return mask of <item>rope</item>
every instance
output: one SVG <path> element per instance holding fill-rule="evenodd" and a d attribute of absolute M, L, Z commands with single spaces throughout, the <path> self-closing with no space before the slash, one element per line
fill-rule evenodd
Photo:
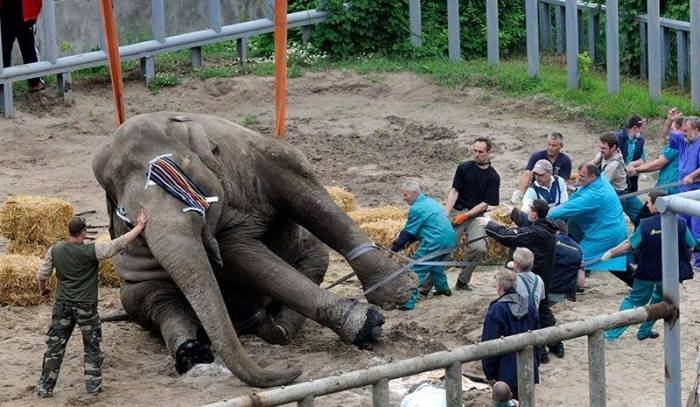
<path fill-rule="evenodd" d="M 194 181 L 193 182 L 172 159 L 172 154 L 165 154 L 157 157 L 150 161 L 146 185 L 146 189 L 151 185 L 158 185 L 170 194 L 188 206 L 184 207 L 182 212 L 195 211 L 205 218 L 205 214 L 211 202 L 217 202 L 219 197 L 206 197 L 204 193 Z"/>

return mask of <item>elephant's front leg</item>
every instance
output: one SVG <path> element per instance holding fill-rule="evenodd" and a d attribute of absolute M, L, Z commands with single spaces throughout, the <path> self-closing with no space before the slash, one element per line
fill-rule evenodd
<path fill-rule="evenodd" d="M 328 327 L 338 334 L 343 341 L 363 347 L 368 345 L 381 334 L 381 329 L 384 319 L 375 306 L 362 303 L 355 304 L 321 288 L 306 276 L 279 257 L 258 240 L 235 238 L 225 240 L 220 246 L 224 263 L 232 265 L 226 269 L 234 270 L 238 273 L 235 277 L 254 287 L 266 295 L 306 317 Z"/>
<path fill-rule="evenodd" d="M 211 363 L 215 360 L 207 343 L 200 340 L 202 328 L 192 308 L 174 282 L 153 280 L 134 283 L 126 281 L 121 288 L 121 297 L 124 308 L 138 323 L 145 327 L 159 329 L 168 350 L 175 362 L 178 373 L 185 373 L 193 366 L 200 363 Z"/>
<path fill-rule="evenodd" d="M 329 254 L 328 247 L 304 229 L 290 222 L 285 228 L 276 228 L 275 234 L 264 239 L 266 245 L 297 270 L 318 286 L 322 282 L 329 264 Z M 273 301 L 267 306 L 268 316 L 259 327 L 257 335 L 268 342 L 278 344 L 287 344 L 300 330 L 306 317 L 290 308 L 281 304 L 277 301 Z M 286 229 L 286 233 L 281 232 Z"/>

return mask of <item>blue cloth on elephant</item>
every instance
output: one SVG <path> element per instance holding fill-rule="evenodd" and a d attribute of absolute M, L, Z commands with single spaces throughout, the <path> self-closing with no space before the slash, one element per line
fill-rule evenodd
<path fill-rule="evenodd" d="M 576 224 L 583 234 L 582 240 L 579 242 L 582 250 L 584 263 L 590 263 L 585 269 L 593 271 L 626 271 L 626 257 L 618 257 L 595 263 L 605 252 L 625 240 L 627 236 L 621 204 L 614 189 L 605 178 L 599 176 L 596 180 L 582 187 L 572 195 L 567 202 L 550 210 L 548 217 L 553 220 L 558 219 L 569 220 Z"/>
<path fill-rule="evenodd" d="M 419 193 L 409 210 L 407 220 L 403 231 L 413 236 L 419 241 L 420 245 L 413 258 L 417 259 L 435 251 L 449 248 L 456 245 L 456 237 L 451 224 L 444 212 L 443 206 L 423 193 Z M 411 268 L 416 274 L 419 280 L 419 288 L 424 282 L 429 274 L 437 290 L 445 291 L 449 289 L 443 266 L 426 266 L 416 265 Z M 418 297 L 418 291 L 416 287 L 411 298 L 404 304 L 404 308 L 413 309 Z"/>

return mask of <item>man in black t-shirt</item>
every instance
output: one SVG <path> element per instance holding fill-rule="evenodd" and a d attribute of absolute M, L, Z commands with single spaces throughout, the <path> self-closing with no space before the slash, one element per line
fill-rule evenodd
<path fill-rule="evenodd" d="M 483 213 L 490 205 L 495 206 L 499 204 L 499 197 L 500 177 L 490 162 L 491 142 L 486 138 L 478 138 L 473 145 L 473 160 L 463 162 L 458 167 L 453 178 L 452 187 L 446 200 L 445 212 L 452 222 L 458 239 L 462 233 L 466 233 L 468 239 L 473 240 L 485 236 L 484 228 L 475 219 Z M 476 266 L 486 255 L 486 240 L 479 240 L 469 245 L 466 252 L 466 260 L 474 263 L 462 269 L 455 287 L 458 290 L 469 290 L 469 284 L 472 273 Z"/>

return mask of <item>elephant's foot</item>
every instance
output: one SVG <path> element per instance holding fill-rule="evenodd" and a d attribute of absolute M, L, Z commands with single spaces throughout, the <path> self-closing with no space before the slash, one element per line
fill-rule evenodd
<path fill-rule="evenodd" d="M 269 318 L 262 323 L 258 329 L 257 334 L 260 338 L 269 343 L 274 344 L 284 345 L 288 344 L 291 338 L 287 329 L 281 324 Z"/>
<path fill-rule="evenodd" d="M 282 307 L 274 314 L 265 319 L 258 329 L 257 335 L 261 338 L 269 343 L 285 345 L 289 343 L 294 336 L 298 333 L 306 319 L 303 315 L 286 307 Z"/>
<path fill-rule="evenodd" d="M 176 351 L 175 354 L 176 369 L 179 374 L 183 374 L 190 370 L 195 364 L 204 364 L 213 363 L 214 359 L 213 355 L 207 346 L 197 340 L 189 339 L 181 344 Z"/>
<path fill-rule="evenodd" d="M 381 327 L 384 323 L 384 318 L 375 306 L 363 303 L 355 303 L 348 300 L 342 300 L 331 307 L 321 310 L 321 317 L 318 321 L 334 321 L 326 324 L 337 333 L 344 342 L 353 344 L 361 348 L 368 348 L 381 335 L 382 331 Z"/>
<path fill-rule="evenodd" d="M 371 348 L 372 344 L 382 333 L 382 326 L 385 321 L 383 316 L 375 308 L 370 308 L 367 310 L 365 323 L 355 337 L 352 343 L 361 349 L 366 349 Z"/>

